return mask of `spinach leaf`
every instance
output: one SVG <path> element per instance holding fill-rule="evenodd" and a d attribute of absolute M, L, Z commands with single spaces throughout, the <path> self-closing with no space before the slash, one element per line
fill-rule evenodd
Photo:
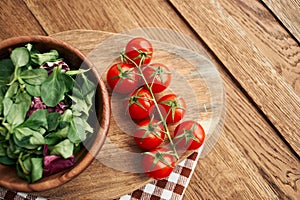
<path fill-rule="evenodd" d="M 75 85 L 74 87 L 78 88 L 82 96 L 86 96 L 89 93 L 96 90 L 96 85 L 90 80 L 88 78 L 83 72 L 82 74 L 78 75 L 75 80 L 76 82 L 75 81 Z"/>
<path fill-rule="evenodd" d="M 96 87 L 94 83 L 87 78 L 85 74 L 81 74 L 81 78 L 76 79 L 76 83 L 72 91 L 72 95 L 69 95 L 69 96 L 73 102 L 72 107 L 73 112 L 75 116 L 80 116 L 84 114 L 88 116 L 91 108 L 93 104 L 93 99 L 96 89 Z"/>
<path fill-rule="evenodd" d="M 5 142 L 0 142 L 0 156 L 6 156 L 6 147 L 4 146 L 6 146 Z"/>
<path fill-rule="evenodd" d="M 65 87 L 64 81 L 62 81 L 61 75 L 61 71 L 59 67 L 55 67 L 52 74 L 46 79 L 41 86 L 41 96 L 42 100 L 47 106 L 51 107 L 55 107 L 60 101 L 64 99 L 64 94 L 66 90 L 66 85 Z"/>
<path fill-rule="evenodd" d="M 4 97 L 11 98 L 15 95 L 17 94 L 19 88 L 19 84 L 16 82 L 15 82 L 11 84 L 8 89 Z"/>
<path fill-rule="evenodd" d="M 80 98 L 73 96 L 68 96 L 72 99 L 73 103 L 71 107 L 75 116 L 81 116 L 82 113 L 88 114 L 89 113 L 89 109 L 87 104 L 84 99 L 80 99 Z"/>
<path fill-rule="evenodd" d="M 30 144 L 35 145 L 41 145 L 45 144 L 45 140 L 41 133 L 37 132 L 33 132 L 33 135 L 30 137 L 29 142 Z"/>
<path fill-rule="evenodd" d="M 17 159 L 19 155 L 20 151 L 21 153 L 21 148 L 16 145 L 13 138 L 10 138 L 8 141 L 8 145 L 6 149 L 6 154 L 9 158 L 13 159 Z"/>
<path fill-rule="evenodd" d="M 0 156 L 0 163 L 6 165 L 13 165 L 17 162 L 15 160 L 10 158 L 7 156 Z"/>
<path fill-rule="evenodd" d="M 57 155 L 61 156 L 66 159 L 72 156 L 73 154 L 74 144 L 68 139 L 66 139 L 56 145 L 54 147 L 50 148 L 50 154 L 53 155 Z"/>
<path fill-rule="evenodd" d="M 31 156 L 33 155 L 29 154 L 23 154 L 23 151 L 19 156 L 17 162 L 17 168 L 18 176 L 19 176 L 24 179 L 28 181 L 27 182 L 31 183 L 32 181 L 32 177 L 31 175 L 33 171 L 33 167 L 34 163 L 32 163 Z"/>
<path fill-rule="evenodd" d="M 85 74 L 82 74 L 83 81 L 82 88 L 82 92 L 83 96 L 86 96 L 88 93 L 93 92 L 96 90 L 96 86 L 93 82 L 89 80 Z"/>
<path fill-rule="evenodd" d="M 2 104 L 3 102 L 3 114 L 5 118 L 8 114 L 10 110 L 12 105 L 13 105 L 13 101 L 9 98 L 4 98 Z"/>
<path fill-rule="evenodd" d="M 15 128 L 15 131 L 13 135 L 13 140 L 16 145 L 23 148 L 30 149 L 35 149 L 36 147 L 35 145 L 31 145 L 29 142 L 30 137 L 32 136 L 34 131 L 28 128 L 24 127 L 25 128 Z"/>
<path fill-rule="evenodd" d="M 57 132 L 52 132 L 45 136 L 45 144 L 52 145 L 54 145 L 66 138 L 67 138 L 67 137 L 69 130 L 69 126 L 67 126 L 63 128 L 56 131 Z"/>
<path fill-rule="evenodd" d="M 18 103 L 12 104 L 8 114 L 7 115 L 7 122 L 13 126 L 14 127 L 18 126 L 19 125 L 24 122 L 26 116 L 27 110 L 28 112 L 29 106 L 25 103 L 27 102 L 22 102 Z"/>
<path fill-rule="evenodd" d="M 16 167 L 17 171 L 17 175 L 21 178 L 24 179 L 29 183 L 31 183 L 31 178 L 30 174 L 26 174 L 24 173 L 22 168 L 19 162 L 18 161 Z"/>
<path fill-rule="evenodd" d="M 80 89 L 79 88 L 77 84 L 76 84 L 72 91 L 72 96 L 75 97 L 80 98 L 78 99 L 83 99 L 84 98 L 82 94 Z M 77 102 L 75 100 L 75 99 L 73 101 Z"/>
<path fill-rule="evenodd" d="M 28 64 L 30 60 L 30 57 L 28 49 L 24 47 L 18 47 L 13 50 L 12 51 L 10 57 L 12 62 L 16 68 L 15 70 L 19 67 L 20 67 L 24 66 Z"/>
<path fill-rule="evenodd" d="M 49 132 L 52 131 L 56 130 L 58 126 L 61 114 L 56 112 L 51 112 L 53 113 L 49 113 L 47 117 L 48 129 Z"/>
<path fill-rule="evenodd" d="M 70 123 L 72 119 L 72 111 L 69 109 L 68 109 L 64 111 L 64 113 L 60 116 L 60 120 L 57 122 L 55 122 L 55 126 L 57 126 L 57 128 L 55 132 L 52 132 L 45 136 L 46 144 L 52 145 L 56 144 L 60 141 L 67 138 L 69 133 L 70 125 Z M 50 112 L 48 116 L 50 116 L 51 113 Z M 49 126 L 50 128 L 50 125 Z"/>
<path fill-rule="evenodd" d="M 32 170 L 32 163 L 30 157 L 30 155 L 26 155 L 26 156 L 21 157 L 21 160 L 19 157 L 19 163 L 22 159 L 22 162 L 20 164 L 22 165 L 23 171 L 24 173 L 29 174 L 30 174 L 30 173 Z"/>
<path fill-rule="evenodd" d="M 14 72 L 15 67 L 14 66 L 11 60 L 12 59 L 2 59 L 4 60 L 0 60 L 0 86 L 2 86 L 8 84 L 12 79 Z"/>
<path fill-rule="evenodd" d="M 36 64 L 41 65 L 45 63 L 45 62 L 49 62 L 56 61 L 58 60 L 59 54 L 57 50 L 50 50 L 50 52 L 42 53 L 35 53 L 31 54 L 31 61 Z"/>
<path fill-rule="evenodd" d="M 37 145 L 43 145 L 45 142 L 45 140 L 43 136 L 39 132 L 26 127 L 17 127 L 16 129 L 15 127 L 14 139 L 13 137 L 15 144 L 16 144 L 21 147 L 28 149 L 35 149 L 39 146 Z"/>
<path fill-rule="evenodd" d="M 20 113 L 18 109 L 24 105 L 25 107 L 20 109 L 25 109 L 25 108 L 28 103 L 30 107 L 31 99 L 29 95 L 28 94 L 29 97 L 24 96 L 19 90 L 19 85 L 17 82 L 13 82 L 15 83 L 12 83 L 5 94 L 4 98 L 2 102 L 3 108 L 3 116 L 7 118 L 9 114 L 10 125 L 13 120 L 14 116 L 11 115 L 17 114 L 19 118 L 14 120 L 19 121 L 18 120 L 23 117 L 22 116 L 23 113 Z M 21 102 L 23 97 L 25 97 L 23 102 L 22 105 L 15 105 L 14 102 L 15 101 Z M 19 113 L 13 113 L 17 111 Z"/>
<path fill-rule="evenodd" d="M 85 131 L 89 133 L 93 133 L 94 131 L 93 127 L 87 122 L 87 118 L 86 120 L 84 120 Z"/>
<path fill-rule="evenodd" d="M 74 83 L 74 79 L 70 76 L 64 73 L 61 74 L 61 80 L 64 82 L 66 89 L 65 93 L 66 92 L 67 92 L 73 89 Z"/>
<path fill-rule="evenodd" d="M 92 91 L 85 96 L 86 103 L 88 107 L 88 110 L 90 110 L 93 104 L 94 97 L 95 93 L 95 91 Z"/>
<path fill-rule="evenodd" d="M 36 97 L 40 97 L 41 95 L 41 86 L 39 85 L 32 85 L 25 83 L 25 86 L 26 90 L 28 93 L 29 94 L 32 96 Z"/>
<path fill-rule="evenodd" d="M 62 115 L 61 117 L 61 121 L 68 122 L 70 122 L 72 118 L 73 114 L 72 115 L 72 110 L 70 109 L 66 109 Z"/>
<path fill-rule="evenodd" d="M 7 115 L 7 122 L 13 126 L 14 127 L 18 126 L 19 125 L 24 122 L 26 115 L 30 107 L 31 103 L 31 99 L 30 95 L 27 94 L 27 92 L 21 92 L 17 95 L 16 96 L 15 103 L 13 103 L 10 107 L 9 111 Z"/>
<path fill-rule="evenodd" d="M 74 143 L 77 144 L 85 140 L 86 138 L 85 124 L 84 123 L 82 119 L 83 118 L 78 117 L 74 117 L 72 121 L 71 122 L 69 130 L 68 135 L 69 140 Z"/>
<path fill-rule="evenodd" d="M 19 76 L 22 80 L 31 85 L 40 85 L 48 78 L 48 74 L 47 70 L 40 68 L 36 69 L 26 70 L 22 72 L 21 72 Z"/>
<path fill-rule="evenodd" d="M 48 111 L 45 109 L 41 109 L 36 111 L 23 123 L 19 126 L 17 127 L 26 127 L 36 131 L 40 130 L 40 127 L 46 128 L 46 129 L 48 128 L 48 124 L 47 117 Z"/>
<path fill-rule="evenodd" d="M 0 117 L 2 115 L 3 109 L 3 102 L 5 94 L 6 90 L 5 92 L 6 88 L 5 86 L 0 86 Z"/>
<path fill-rule="evenodd" d="M 7 127 L 6 129 L 4 126 L 0 126 L 0 141 L 1 141 L 3 137 L 4 139 L 2 140 L 5 140 L 5 138 L 8 133 Z"/>
<path fill-rule="evenodd" d="M 31 158 L 32 169 L 31 172 L 31 182 L 35 182 L 40 179 L 42 178 L 43 172 L 43 158 Z"/>

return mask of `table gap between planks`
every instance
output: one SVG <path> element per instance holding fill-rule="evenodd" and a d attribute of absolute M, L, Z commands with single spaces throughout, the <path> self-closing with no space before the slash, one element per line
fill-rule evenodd
<path fill-rule="evenodd" d="M 184 199 L 295 199 L 299 199 L 299 133 L 299 59 L 299 46 L 293 37 L 292 38 L 262 3 L 254 0 L 243 1 L 233 0 L 214 0 L 186 1 L 150 1 L 123 2 L 107 0 L 99 1 L 94 0 L 85 2 L 66 0 L 62 1 L 20 0 L 0 1 L 1 20 L 0 25 L 1 31 L 0 38 L 4 39 L 12 36 L 38 34 L 49 35 L 63 31 L 75 29 L 90 29 L 114 32 L 120 32 L 139 27 L 158 27 L 174 29 L 188 35 L 197 41 L 204 48 L 206 53 L 217 67 L 223 79 L 226 92 L 226 115 L 224 131 L 211 154 L 200 160 L 185 195 Z M 69 191 L 64 189 L 73 185 L 71 181 L 68 186 L 62 188 L 60 192 L 64 199 L 68 199 Z M 86 191 L 77 191 L 78 195 L 85 194 L 88 199 L 89 190 L 85 186 Z M 16 6 L 28 20 L 21 18 L 16 11 Z M 290 24 L 286 14 L 282 16 L 288 20 L 282 24 Z M 94 186 L 97 180 L 92 180 Z"/>

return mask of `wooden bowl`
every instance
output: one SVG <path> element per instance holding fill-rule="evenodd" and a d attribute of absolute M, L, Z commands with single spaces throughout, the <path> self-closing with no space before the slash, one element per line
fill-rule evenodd
<path fill-rule="evenodd" d="M 95 67 L 86 58 L 81 52 L 65 42 L 46 36 L 20 36 L 22 37 L 11 38 L 0 42 L 0 59 L 8 58 L 10 51 L 14 48 L 30 43 L 34 45 L 34 48 L 42 52 L 47 52 L 52 49 L 56 49 L 61 57 L 68 63 L 71 69 L 86 68 L 91 68 L 89 78 L 91 78 L 98 82 L 95 98 L 95 103 L 94 107 L 96 115 L 93 126 L 95 131 L 92 137 L 85 146 L 75 157 L 76 162 L 73 167 L 44 178 L 43 178 L 37 182 L 29 184 L 24 180 L 18 177 L 15 166 L 10 166 L 0 165 L 0 185 L 10 190 L 26 192 L 43 191 L 60 186 L 76 177 L 88 167 L 94 159 L 96 154 L 99 152 L 104 143 L 108 131 L 109 123 L 110 109 L 107 90 Z"/>

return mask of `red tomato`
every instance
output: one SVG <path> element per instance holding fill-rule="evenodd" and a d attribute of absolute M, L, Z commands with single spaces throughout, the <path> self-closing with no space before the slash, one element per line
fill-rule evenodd
<path fill-rule="evenodd" d="M 164 90 L 170 85 L 171 79 L 171 73 L 168 67 L 160 63 L 154 63 L 143 67 L 143 73 L 146 79 L 146 80 L 151 87 L 153 92 L 156 93 L 162 92 Z"/>
<path fill-rule="evenodd" d="M 133 91 L 137 88 L 139 81 L 139 76 L 136 68 L 133 68 L 131 65 L 123 63 L 118 63 L 113 65 L 109 68 L 109 69 L 107 73 L 107 82 L 110 88 L 115 92 L 125 94 L 131 93 Z"/>
<path fill-rule="evenodd" d="M 176 159 L 174 155 L 165 148 L 158 148 L 148 152 L 145 152 L 142 162 L 142 166 L 144 171 L 149 177 L 159 180 L 168 177 L 174 168 Z"/>
<path fill-rule="evenodd" d="M 157 147 L 164 141 L 165 137 L 164 128 L 162 124 L 158 121 L 154 119 L 148 119 L 139 123 L 134 133 L 134 137 L 135 141 L 138 145 L 140 147 L 143 149 L 151 150 Z"/>
<path fill-rule="evenodd" d="M 152 113 L 150 112 L 150 108 L 153 107 L 154 104 L 151 93 L 148 90 L 141 87 L 133 93 L 131 95 L 129 98 L 130 99 L 126 101 L 126 105 L 128 109 L 128 112 L 131 118 L 135 120 L 140 120 L 148 118 Z"/>
<path fill-rule="evenodd" d="M 127 43 L 125 50 L 125 55 L 135 62 L 136 65 L 140 66 L 143 64 L 148 64 L 151 62 L 153 51 L 152 44 L 147 40 L 143 38 L 134 38 Z"/>
<path fill-rule="evenodd" d="M 177 147 L 182 150 L 195 150 L 199 148 L 203 143 L 205 138 L 205 133 L 203 127 L 198 123 L 194 121 L 190 120 L 181 123 L 177 126 L 174 132 L 174 140 L 173 140 Z"/>
<path fill-rule="evenodd" d="M 186 104 L 183 98 L 181 97 L 179 97 L 175 94 L 167 94 L 159 99 L 158 102 L 159 107 L 162 114 L 166 120 L 166 124 L 167 123 L 171 124 L 179 122 L 184 116 L 185 114 Z"/>

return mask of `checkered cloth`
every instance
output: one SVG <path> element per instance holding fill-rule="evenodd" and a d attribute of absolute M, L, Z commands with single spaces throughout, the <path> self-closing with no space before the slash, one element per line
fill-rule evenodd
<path fill-rule="evenodd" d="M 176 166 L 173 171 L 168 178 L 160 180 L 159 181 L 155 180 L 147 184 L 138 190 L 134 191 L 130 194 L 122 196 L 117 200 L 140 200 L 138 199 L 147 200 L 178 200 L 182 199 L 185 190 L 188 185 L 196 165 L 199 158 L 201 148 L 199 152 L 195 152 Z M 45 198 L 37 197 L 26 193 L 16 192 L 10 191 L 4 188 L 0 187 L 0 199 L 9 200 L 45 200 Z"/>
<path fill-rule="evenodd" d="M 168 178 L 157 181 L 157 180 L 151 182 L 147 184 L 143 187 L 135 191 L 128 195 L 124 196 L 117 200 L 140 200 L 138 199 L 149 200 L 178 200 L 182 199 L 185 190 L 188 185 L 196 164 L 199 157 L 199 153 L 195 152 L 176 166 L 173 171 Z"/>

